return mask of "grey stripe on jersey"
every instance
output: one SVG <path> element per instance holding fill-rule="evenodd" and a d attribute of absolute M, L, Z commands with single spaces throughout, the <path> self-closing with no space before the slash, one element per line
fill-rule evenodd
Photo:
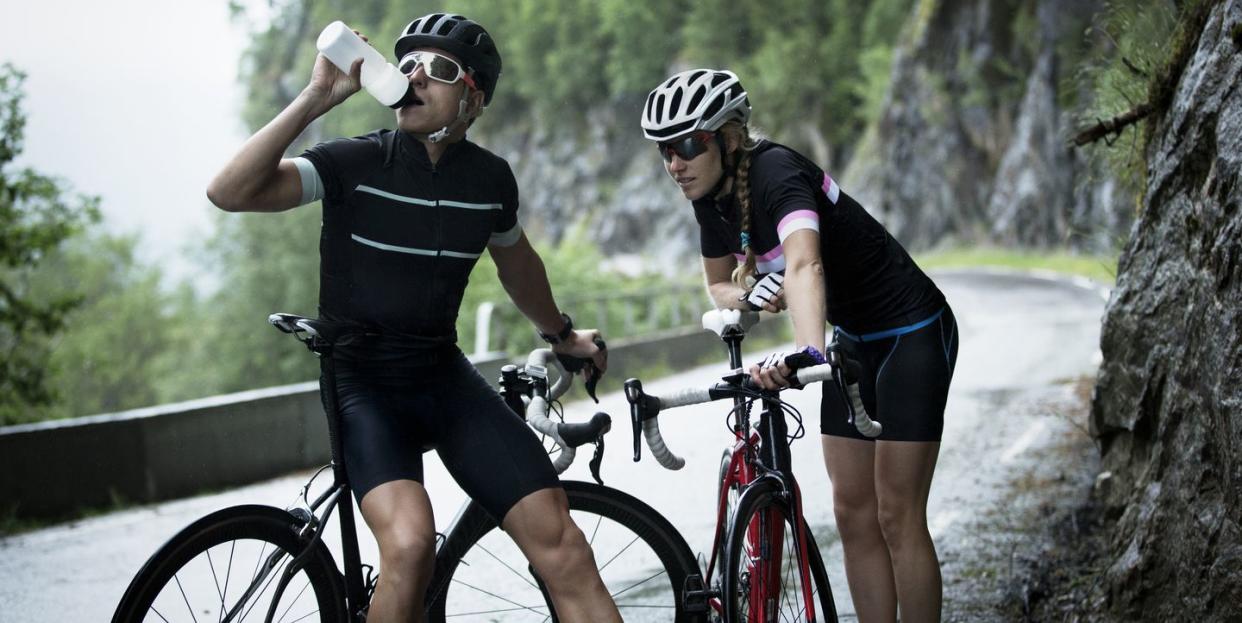
<path fill-rule="evenodd" d="M 502 247 L 508 247 L 512 246 L 518 242 L 523 232 L 520 223 L 515 223 L 515 225 L 507 231 L 493 233 L 489 239 L 488 245 Z"/>
<path fill-rule="evenodd" d="M 292 159 L 298 170 L 300 175 L 302 190 L 302 195 L 298 206 L 303 205 L 323 198 L 324 192 L 322 181 L 314 166 L 307 158 L 301 157 L 297 157 Z"/>

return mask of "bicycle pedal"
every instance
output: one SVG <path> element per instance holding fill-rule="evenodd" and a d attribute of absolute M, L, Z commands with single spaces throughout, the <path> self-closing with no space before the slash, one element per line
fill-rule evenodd
<path fill-rule="evenodd" d="M 709 609 L 708 602 L 710 598 L 719 596 L 718 591 L 707 589 L 701 575 L 695 574 L 686 577 L 683 586 L 682 600 L 684 608 L 687 613 L 707 613 Z"/>

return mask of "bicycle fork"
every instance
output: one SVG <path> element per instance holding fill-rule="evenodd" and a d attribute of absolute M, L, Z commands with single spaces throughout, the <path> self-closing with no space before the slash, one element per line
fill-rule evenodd
<path fill-rule="evenodd" d="M 797 567 L 807 622 L 817 621 L 814 600 L 814 587 L 809 564 L 804 564 L 808 559 L 805 536 L 808 530 L 803 513 L 800 488 L 793 474 L 790 448 L 787 442 L 788 428 L 782 408 L 765 400 L 760 417 L 759 435 L 761 439 L 760 469 L 767 469 L 762 477 L 774 481 L 778 496 L 786 503 L 791 514 L 790 521 L 793 531 L 791 538 L 795 548 L 793 564 Z M 781 588 L 785 523 L 777 509 L 771 508 L 759 516 L 759 526 L 749 526 L 751 543 L 758 544 L 758 561 L 752 556 L 751 577 L 755 579 L 756 563 L 764 582 L 751 583 L 751 604 L 761 604 L 760 621 L 778 620 L 776 597 Z"/>

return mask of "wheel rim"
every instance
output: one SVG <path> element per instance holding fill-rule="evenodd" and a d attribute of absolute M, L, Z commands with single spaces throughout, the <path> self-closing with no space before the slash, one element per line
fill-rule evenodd
<path fill-rule="evenodd" d="M 445 621 L 541 621 L 550 620 L 550 612 L 538 581 L 520 550 L 502 530 L 494 529 L 489 531 L 463 556 L 454 573 L 446 595 Z M 642 537 L 613 519 L 595 513 L 573 510 L 570 517 L 581 530 L 592 549 L 601 578 L 626 622 L 673 621 L 676 609 L 673 582 L 657 554 Z"/>
<path fill-rule="evenodd" d="M 240 539 L 217 545 L 188 560 L 153 598 L 143 621 L 171 621 L 218 622 L 228 619 L 234 621 L 263 621 L 270 610 L 274 622 L 311 622 L 323 620 L 306 570 L 300 570 L 282 587 L 282 576 L 292 558 L 288 553 L 268 542 L 251 539 Z M 278 602 L 272 603 L 279 593 Z"/>
<path fill-rule="evenodd" d="M 342 596 L 339 581 L 327 552 L 320 546 L 298 561 L 298 568 L 285 575 L 298 552 L 304 551 L 296 536 L 293 519 L 277 509 L 256 506 L 225 509 L 199 520 L 177 535 L 151 557 L 127 590 L 114 621 L 209 622 L 273 621 L 287 623 L 339 622 Z"/>

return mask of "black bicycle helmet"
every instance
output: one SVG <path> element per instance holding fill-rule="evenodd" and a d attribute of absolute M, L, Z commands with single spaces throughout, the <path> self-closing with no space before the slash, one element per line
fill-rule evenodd
<path fill-rule="evenodd" d="M 404 30 L 396 42 L 394 50 L 398 61 L 413 49 L 419 47 L 433 47 L 441 49 L 454 55 L 466 65 L 477 85 L 485 93 L 485 105 L 490 104 L 502 67 L 501 57 L 491 37 L 481 25 L 461 15 L 441 13 L 434 13 L 413 20 Z"/>

